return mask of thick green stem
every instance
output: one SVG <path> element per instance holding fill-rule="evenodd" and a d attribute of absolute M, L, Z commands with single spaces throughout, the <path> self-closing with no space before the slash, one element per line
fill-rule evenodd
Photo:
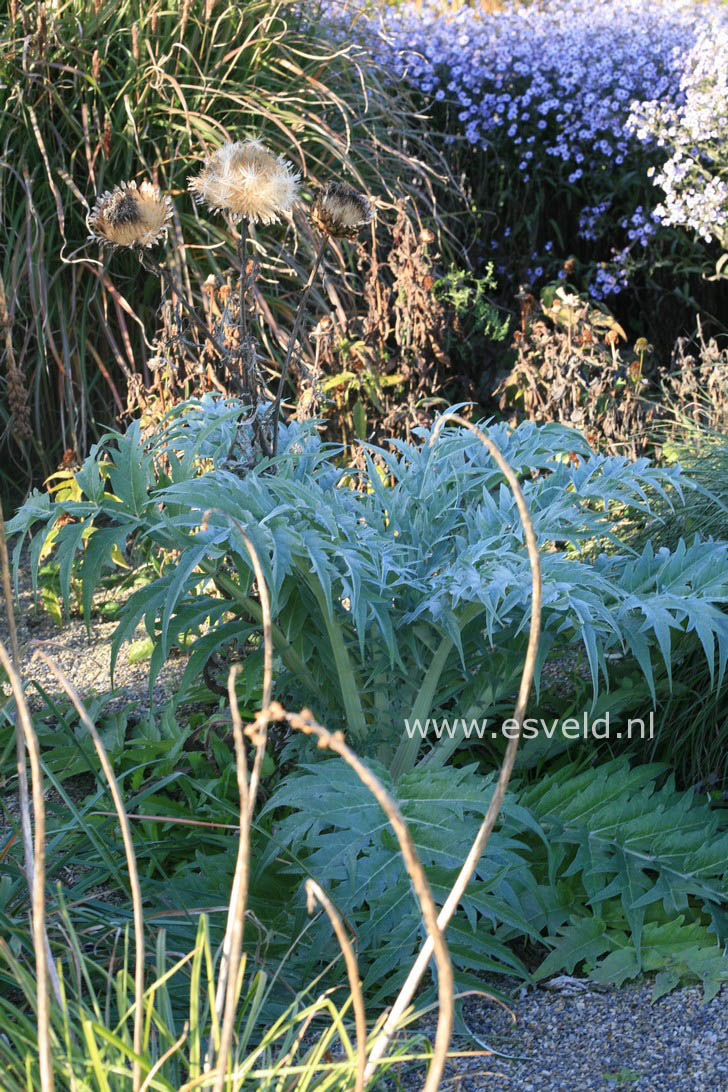
<path fill-rule="evenodd" d="M 274 624 L 271 627 L 273 643 L 286 668 L 299 678 L 307 688 L 319 697 L 322 697 L 320 688 L 306 665 L 289 643 L 280 628 Z M 263 623 L 262 607 L 251 597 L 246 595 L 234 581 L 225 574 L 215 571 L 214 565 L 202 563 L 201 567 L 213 580 L 218 589 L 235 600 L 256 622 Z"/>
<path fill-rule="evenodd" d="M 395 780 L 405 773 L 414 768 L 423 739 L 416 727 L 416 722 L 422 723 L 426 722 L 431 712 L 436 690 L 447 661 L 454 646 L 453 640 L 447 636 L 442 638 L 419 690 L 410 714 L 410 724 L 414 729 L 411 737 L 405 734 L 392 761 L 391 768 L 392 775 Z M 473 603 L 466 608 L 459 622 L 461 632 L 466 625 L 484 611 L 483 604 Z"/>
<path fill-rule="evenodd" d="M 367 724 L 360 698 L 360 689 L 356 673 L 352 665 L 341 626 L 328 607 L 325 595 L 319 579 L 314 573 L 307 571 L 303 563 L 298 562 L 297 567 L 311 589 L 316 599 L 327 630 L 337 672 L 339 684 L 347 721 L 347 727 L 360 741 L 366 738 Z"/>

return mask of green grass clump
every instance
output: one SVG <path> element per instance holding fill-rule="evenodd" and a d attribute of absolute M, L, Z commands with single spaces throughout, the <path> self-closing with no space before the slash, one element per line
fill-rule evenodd
<path fill-rule="evenodd" d="M 719 540 L 728 540 L 728 436 L 709 433 L 701 436 L 688 436 L 680 443 L 671 445 L 665 453 L 678 460 L 694 486 L 674 508 L 658 507 L 655 518 L 640 528 L 640 541 L 651 535 L 662 544 L 673 550 L 681 538 L 689 542 L 697 533 L 703 538 L 710 537 Z"/>

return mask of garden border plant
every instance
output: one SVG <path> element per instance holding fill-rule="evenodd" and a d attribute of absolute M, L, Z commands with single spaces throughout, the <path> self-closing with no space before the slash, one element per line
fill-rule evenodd
<path fill-rule="evenodd" d="M 485 13 L 476 5 L 444 6 L 433 0 L 372 6 L 357 0 L 327 0 L 318 6 L 335 41 L 362 40 L 379 63 L 389 66 L 417 95 L 430 116 L 434 145 L 446 150 L 466 181 L 482 229 L 471 245 L 472 261 L 496 260 L 501 280 L 541 287 L 546 280 L 568 276 L 599 301 L 629 293 L 616 303 L 633 337 L 645 336 L 666 356 L 678 335 L 690 332 L 695 312 L 709 317 L 714 329 L 723 329 L 719 277 L 726 274 L 719 241 L 728 198 L 719 136 L 725 109 L 725 81 L 716 44 L 728 33 L 724 5 L 713 0 L 700 4 L 625 0 L 621 3 L 559 0 L 546 4 L 509 3 L 494 13 Z"/>
<path fill-rule="evenodd" d="M 257 578 L 262 612 L 265 667 L 263 706 L 254 721 L 243 731 L 234 684 L 235 667 L 228 678 L 240 803 L 238 854 L 217 987 L 218 1004 L 224 992 L 224 1007 L 216 1062 L 211 1074 L 214 1092 L 223 1092 L 241 982 L 238 975 L 246 907 L 250 829 L 270 721 L 286 721 L 294 730 L 316 737 L 319 747 L 329 748 L 347 762 L 382 807 L 394 831 L 424 919 L 428 938 L 406 982 L 364 1061 L 362 1057 L 361 997 L 357 1005 L 358 1054 L 355 1092 L 360 1092 L 382 1059 L 433 953 L 437 965 L 440 1003 L 435 1045 L 423 1092 L 437 1092 L 448 1050 L 452 1019 L 453 984 L 444 931 L 474 871 L 496 822 L 515 759 L 521 726 L 535 670 L 540 629 L 540 559 L 536 536 L 518 479 L 490 437 L 456 415 L 455 422 L 473 431 L 498 464 L 514 494 L 525 532 L 532 582 L 529 640 L 514 717 L 520 730 L 511 737 L 495 791 L 480 829 L 447 901 L 438 914 L 407 826 L 397 806 L 380 781 L 345 743 L 342 732 L 332 733 L 317 723 L 308 711 L 292 715 L 271 699 L 273 656 L 271 617 L 264 573 L 253 543 L 238 523 Z M 18 738 L 23 732 L 31 757 L 36 832 L 32 892 L 37 978 L 38 1047 L 44 1092 L 53 1092 L 54 1082 L 51 1049 L 45 930 L 44 807 L 39 752 L 21 682 L 11 657 L 0 642 L 0 660 L 9 678 L 20 721 Z M 155 1063 L 141 1058 L 144 981 L 143 912 L 136 874 L 134 851 L 124 804 L 100 738 L 72 684 L 40 649 L 38 654 L 51 669 L 68 694 L 91 735 L 111 789 L 123 833 L 135 913 L 136 953 L 132 1092 L 149 1088 L 164 1061 L 184 1044 L 186 1033 Z M 255 746 L 253 769 L 248 781 L 244 734 Z M 2 545 L 3 587 L 9 588 L 9 561 Z M 353 979 L 355 961 L 342 936 L 342 946 Z M 210 1081 L 203 1077 L 183 1086 L 187 1088 L 207 1086 Z M 19 766 L 25 767 L 25 752 L 19 741 Z M 26 801 L 22 820 L 31 825 Z M 7 609 L 12 616 L 12 598 L 6 599 Z M 142 1064 L 148 1069 L 142 1085 Z"/>

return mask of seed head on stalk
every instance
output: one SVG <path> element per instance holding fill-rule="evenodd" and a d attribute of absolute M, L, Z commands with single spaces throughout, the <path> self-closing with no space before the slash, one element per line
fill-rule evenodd
<path fill-rule="evenodd" d="M 250 139 L 242 142 L 227 142 L 210 155 L 200 173 L 188 180 L 188 186 L 197 202 L 206 204 L 211 210 L 228 212 L 234 222 L 242 220 L 254 223 L 259 221 L 265 224 L 276 222 L 282 214 L 289 212 L 296 197 L 300 175 L 287 160 L 270 152 L 259 140 Z"/>
<path fill-rule="evenodd" d="M 171 198 L 162 194 L 158 188 L 145 180 L 138 186 L 136 182 L 130 180 L 99 196 L 87 220 L 91 238 L 113 248 L 122 247 L 148 248 L 160 241 L 167 233 L 173 210 Z"/>
<path fill-rule="evenodd" d="M 372 202 L 347 183 L 330 181 L 319 190 L 311 209 L 311 221 L 318 230 L 325 235 L 338 238 L 356 239 L 362 227 L 366 226 L 372 220 L 374 213 Z"/>

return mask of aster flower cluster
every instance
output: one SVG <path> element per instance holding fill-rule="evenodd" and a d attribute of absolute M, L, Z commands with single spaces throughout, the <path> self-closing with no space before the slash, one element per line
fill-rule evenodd
<path fill-rule="evenodd" d="M 663 201 L 654 209 L 654 216 L 662 224 L 684 227 L 694 232 L 709 244 L 715 240 L 728 250 L 728 22 L 717 18 L 698 39 L 686 58 L 684 71 L 680 83 L 680 101 L 676 104 L 655 99 L 635 104 L 627 122 L 627 129 L 649 147 L 667 150 L 669 155 L 659 168 L 649 168 L 654 184 L 664 192 Z"/>
<path fill-rule="evenodd" d="M 447 13 L 436 0 L 388 4 L 375 10 L 360 0 L 327 0 L 318 9 L 328 19 L 332 34 L 348 41 L 357 33 L 374 61 L 382 63 L 429 100 L 447 110 L 445 141 L 492 152 L 506 166 L 508 186 L 546 185 L 562 193 L 571 192 L 572 207 L 581 208 L 578 237 L 598 248 L 606 238 L 624 248 L 593 256 L 609 261 L 598 266 L 592 293 L 599 299 L 623 289 L 628 271 L 647 261 L 648 248 L 664 225 L 700 225 L 703 240 L 714 237 L 726 196 L 725 177 L 714 172 L 698 186 L 694 170 L 686 165 L 689 147 L 663 167 L 670 129 L 680 128 L 714 132 L 720 117 L 719 103 L 726 76 L 724 39 L 728 26 L 728 7 L 717 0 L 549 0 L 549 4 L 509 4 L 500 11 L 486 14 L 475 4 Z M 648 168 L 667 194 L 656 216 Z M 533 273 L 540 269 L 547 255 L 532 255 Z M 628 120 L 642 110 L 642 131 Z M 653 139 L 657 116 L 664 122 L 659 139 Z M 700 169 L 709 168 L 706 139 Z M 707 103 L 706 80 L 712 87 Z M 635 182 L 621 184 L 631 174 Z"/>
<path fill-rule="evenodd" d="M 594 205 L 588 206 L 583 209 L 579 217 L 579 222 L 578 229 L 580 237 L 585 240 L 592 241 L 597 239 L 601 233 L 603 223 L 610 206 L 610 201 L 606 200 Z"/>
<path fill-rule="evenodd" d="M 612 260 L 608 263 L 601 263 L 597 266 L 594 277 L 589 287 L 590 295 L 596 300 L 604 300 L 626 288 L 629 282 L 629 276 L 627 262 L 629 250 L 625 249 L 614 254 Z"/>
<path fill-rule="evenodd" d="M 422 4 L 407 3 L 363 20 L 372 54 L 425 95 L 455 108 L 462 136 L 471 144 L 487 147 L 504 135 L 521 153 L 519 168 L 526 180 L 546 155 L 569 166 L 568 181 L 574 183 L 593 169 L 623 164 L 635 142 L 625 126 L 633 100 L 682 100 L 681 80 L 685 54 L 698 37 L 714 4 L 698 5 L 690 0 L 551 0 L 548 5 L 512 5 L 486 16 L 476 7 L 465 6 L 449 17 L 434 0 L 423 0 Z M 324 6 L 334 21 L 351 19 L 352 4 L 337 0 Z"/>

